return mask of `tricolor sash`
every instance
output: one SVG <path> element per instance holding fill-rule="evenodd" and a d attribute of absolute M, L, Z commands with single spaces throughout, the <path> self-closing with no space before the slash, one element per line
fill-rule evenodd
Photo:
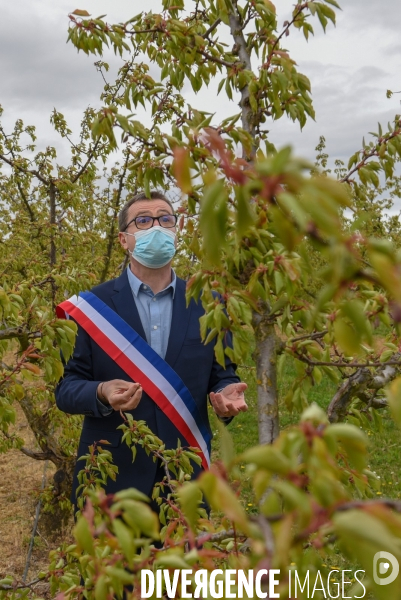
<path fill-rule="evenodd" d="M 90 336 L 127 374 L 132 380 L 139 383 L 144 391 L 157 405 L 172 422 L 189 445 L 200 449 L 203 467 L 207 469 L 210 464 L 209 444 L 211 436 L 201 416 L 198 408 L 190 392 L 181 379 L 166 361 L 157 354 L 141 336 L 112 309 L 93 293 L 84 292 L 61 303 L 56 309 L 58 318 L 65 318 L 69 314 Z"/>

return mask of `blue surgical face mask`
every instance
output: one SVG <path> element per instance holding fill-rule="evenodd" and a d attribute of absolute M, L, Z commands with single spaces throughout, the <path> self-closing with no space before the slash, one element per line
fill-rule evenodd
<path fill-rule="evenodd" d="M 159 226 L 155 226 L 147 230 L 142 230 L 132 234 L 126 233 L 126 235 L 134 235 L 136 241 L 134 249 L 131 254 L 136 261 L 149 268 L 160 268 L 168 264 L 172 259 L 175 254 L 175 233 L 168 229 Z"/>

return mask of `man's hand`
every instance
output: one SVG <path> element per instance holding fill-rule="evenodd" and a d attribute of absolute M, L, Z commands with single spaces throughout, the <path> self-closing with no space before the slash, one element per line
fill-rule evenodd
<path fill-rule="evenodd" d="M 135 409 L 139 404 L 142 394 L 142 389 L 139 383 L 128 382 L 123 380 L 115 379 L 99 384 L 97 391 L 99 400 L 108 405 L 116 411 L 126 411 Z"/>
<path fill-rule="evenodd" d="M 216 413 L 220 417 L 231 417 L 235 416 L 240 412 L 247 411 L 248 407 L 244 398 L 244 392 L 247 388 L 247 383 L 234 383 L 227 385 L 224 389 L 217 393 L 211 392 L 209 395 L 212 405 Z"/>

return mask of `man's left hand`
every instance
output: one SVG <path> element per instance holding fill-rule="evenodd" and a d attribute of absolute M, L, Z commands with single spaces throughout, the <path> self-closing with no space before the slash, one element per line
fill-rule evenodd
<path fill-rule="evenodd" d="M 248 411 L 248 407 L 245 401 L 244 392 L 247 388 L 247 383 L 231 383 L 219 392 L 216 393 L 212 392 L 209 395 L 211 403 L 216 413 L 220 417 L 232 417 L 236 416 L 240 412 Z"/>

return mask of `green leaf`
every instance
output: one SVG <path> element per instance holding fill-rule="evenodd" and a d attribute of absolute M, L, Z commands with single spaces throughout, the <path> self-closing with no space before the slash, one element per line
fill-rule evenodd
<path fill-rule="evenodd" d="M 159 521 L 157 516 L 148 505 L 134 500 L 126 499 L 118 502 L 114 507 L 115 510 L 122 510 L 122 515 L 125 522 L 131 527 L 136 528 L 147 536 L 153 539 L 159 539 Z"/>
<path fill-rule="evenodd" d="M 155 567 L 159 568 L 164 567 L 168 569 L 176 569 L 180 570 L 184 569 L 188 569 L 189 565 L 179 554 L 173 552 L 172 550 L 168 552 L 162 553 L 158 555 L 154 563 Z"/>
<path fill-rule="evenodd" d="M 195 532 L 199 516 L 198 509 L 202 500 L 202 494 L 197 483 L 193 482 L 186 482 L 177 491 L 177 495 L 183 512 L 191 527 Z"/>
<path fill-rule="evenodd" d="M 83 17 L 88 17 L 90 16 L 90 12 L 89 14 L 86 10 L 79 9 L 77 9 L 73 11 L 72 14 L 75 15 Z"/>
<path fill-rule="evenodd" d="M 93 539 L 89 526 L 89 524 L 87 520 L 84 516 L 80 516 L 74 529 L 74 536 L 77 542 L 77 544 L 83 551 L 91 556 L 95 556 L 95 551 Z"/>
<path fill-rule="evenodd" d="M 359 354 L 360 350 L 360 336 L 358 332 L 353 328 L 343 319 L 337 318 L 333 326 L 335 338 L 342 350 L 349 356 L 353 356 Z"/>
<path fill-rule="evenodd" d="M 108 578 L 103 574 L 98 577 L 95 586 L 94 594 L 95 600 L 105 600 L 109 597 L 109 593 Z"/>
<path fill-rule="evenodd" d="M 201 201 L 201 209 L 199 223 L 203 236 L 203 248 L 206 258 L 212 263 L 217 265 L 220 261 L 220 254 L 221 250 L 226 244 L 226 234 L 228 214 L 227 203 L 227 196 L 223 180 L 219 179 L 207 188 Z"/>
<path fill-rule="evenodd" d="M 253 464 L 260 468 L 266 469 L 271 472 L 282 475 L 287 475 L 291 470 L 291 464 L 288 458 L 282 454 L 279 450 L 271 446 L 261 445 L 262 446 L 257 446 L 248 450 L 238 457 L 237 461 Z"/>
<path fill-rule="evenodd" d="M 249 229 L 255 222 L 255 215 L 252 209 L 250 201 L 250 197 L 247 196 L 243 187 L 237 187 L 235 191 L 236 203 L 237 203 L 236 222 L 236 228 L 237 238 L 240 240 L 246 234 Z"/>
<path fill-rule="evenodd" d="M 392 381 L 386 390 L 386 394 L 388 402 L 392 416 L 399 428 L 401 428 L 401 377 L 398 377 Z"/>
<path fill-rule="evenodd" d="M 343 423 L 336 423 L 327 427 L 324 433 L 324 437 L 330 444 L 330 441 L 341 445 L 345 451 L 351 462 L 355 465 L 357 469 L 361 470 L 366 467 L 367 444 L 367 437 L 359 428 L 349 424 Z"/>
<path fill-rule="evenodd" d="M 149 502 L 149 498 L 146 495 L 135 488 L 128 488 L 118 492 L 114 495 L 114 499 L 117 500 L 124 500 L 129 499 L 144 502 Z"/>
<path fill-rule="evenodd" d="M 361 337 L 364 336 L 370 344 L 372 340 L 372 333 L 370 324 L 365 316 L 364 309 L 362 302 L 354 300 L 344 302 L 341 308 L 341 312 L 351 320 L 356 330 Z"/>
<path fill-rule="evenodd" d="M 116 517 L 113 521 L 113 527 L 114 531 L 130 567 L 132 568 L 133 563 L 133 559 L 136 553 L 136 548 L 133 539 L 133 534 L 121 520 Z"/>
<path fill-rule="evenodd" d="M 233 438 L 226 426 L 222 422 L 218 421 L 217 424 L 219 435 L 221 457 L 223 462 L 228 469 L 235 458 L 235 449 L 234 445 Z"/>
<path fill-rule="evenodd" d="M 223 511 L 226 517 L 234 522 L 241 531 L 250 536 L 252 530 L 247 518 L 246 514 L 235 494 L 227 483 L 210 471 L 203 473 L 198 480 L 201 488 L 205 494 L 206 498 L 213 509 L 217 511 Z"/>
<path fill-rule="evenodd" d="M 189 194 L 192 190 L 192 186 L 190 170 L 190 166 L 189 151 L 185 148 L 177 146 L 174 151 L 173 173 L 177 180 L 178 185 L 183 193 Z"/>
<path fill-rule="evenodd" d="M 225 356 L 224 349 L 222 341 L 222 338 L 219 336 L 216 342 L 214 350 L 217 361 L 220 365 L 224 367 L 225 363 Z"/>
<path fill-rule="evenodd" d="M 339 539 L 340 546 L 344 549 L 351 560 L 359 563 L 365 571 L 373 587 L 375 598 L 382 600 L 401 598 L 401 577 L 396 577 L 395 581 L 387 585 L 377 585 L 374 581 L 373 568 L 377 568 L 376 575 L 380 577 L 378 561 L 374 562 L 374 558 L 377 552 L 388 552 L 393 555 L 396 561 L 401 562 L 401 556 L 399 538 L 392 534 L 389 528 L 380 519 L 380 513 L 376 516 L 360 509 L 338 512 L 332 517 L 335 533 Z"/>

